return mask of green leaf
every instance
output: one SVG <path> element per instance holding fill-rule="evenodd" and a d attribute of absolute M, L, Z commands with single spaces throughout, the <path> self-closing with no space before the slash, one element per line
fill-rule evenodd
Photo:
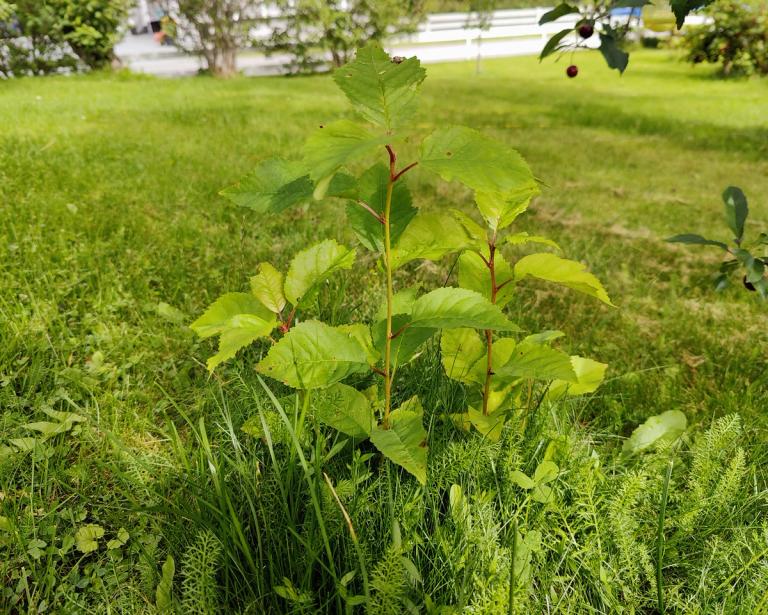
<path fill-rule="evenodd" d="M 418 328 L 407 326 L 412 318 L 407 314 L 395 314 L 392 321 L 392 327 L 393 333 L 402 330 L 391 342 L 391 359 L 390 363 L 393 368 L 407 363 L 414 359 L 422 345 L 433 336 L 437 329 L 431 328 Z M 381 357 L 385 357 L 386 333 L 386 320 L 383 319 L 375 323 L 372 329 L 373 344 Z"/>
<path fill-rule="evenodd" d="M 641 425 L 635 429 L 629 439 L 624 442 L 622 453 L 631 454 L 641 452 L 662 441 L 670 442 L 676 440 L 685 432 L 687 425 L 687 417 L 679 410 L 669 410 L 659 415 L 653 416 L 648 419 Z"/>
<path fill-rule="evenodd" d="M 591 359 L 578 356 L 571 356 L 570 358 L 573 369 L 576 376 L 576 382 L 565 380 L 556 380 L 552 382 L 548 390 L 547 395 L 548 399 L 558 399 L 566 395 L 575 396 L 594 392 L 603 382 L 607 365 Z"/>
<path fill-rule="evenodd" d="M 533 196 L 538 193 L 538 187 L 534 193 L 524 187 L 521 191 L 513 193 L 479 192 L 475 193 L 475 201 L 479 211 L 493 230 L 502 229 L 513 223 L 519 215 L 526 211 Z"/>
<path fill-rule="evenodd" d="M 487 248 L 488 242 L 487 230 L 481 226 L 465 213 L 456 209 L 451 209 L 451 212 L 454 217 L 462 225 L 469 236 L 473 241 L 473 246 L 478 249 Z"/>
<path fill-rule="evenodd" d="M 10 519 L 8 517 L 0 515 L 0 531 L 12 532 L 12 527 Z"/>
<path fill-rule="evenodd" d="M 414 302 L 411 318 L 411 327 L 448 328 L 468 327 L 480 329 L 519 331 L 518 327 L 506 318 L 499 307 L 493 304 L 477 292 L 460 288 L 444 287 L 433 291 L 422 296 Z"/>
<path fill-rule="evenodd" d="M 392 314 L 410 314 L 414 303 L 421 288 L 419 284 L 400 290 L 393 295 Z M 385 319 L 387 311 L 386 302 L 382 301 L 377 311 L 376 316 L 377 320 Z"/>
<path fill-rule="evenodd" d="M 187 315 L 178 309 L 164 302 L 157 303 L 156 310 L 158 315 L 168 321 L 177 324 L 183 324 L 187 319 Z"/>
<path fill-rule="evenodd" d="M 58 434 L 64 433 L 71 430 L 74 425 L 74 422 L 66 422 L 58 423 L 43 421 L 41 422 L 35 422 L 22 425 L 22 427 L 31 430 L 40 432 L 44 437 L 46 439 Z"/>
<path fill-rule="evenodd" d="M 748 215 L 748 205 L 746 197 L 741 189 L 730 185 L 723 193 L 722 198 L 724 203 L 726 220 L 727 224 L 734 234 L 736 241 L 739 242 L 743 239 L 745 223 Z"/>
<path fill-rule="evenodd" d="M 559 471 L 558 466 L 553 462 L 549 460 L 545 460 L 538 465 L 533 476 L 533 480 L 538 484 L 545 484 L 551 482 L 557 478 Z"/>
<path fill-rule="evenodd" d="M 547 42 L 541 52 L 539 58 L 540 61 L 557 51 L 560 47 L 561 41 L 575 30 L 572 28 L 566 28 L 553 35 Z"/>
<path fill-rule="evenodd" d="M 620 74 L 624 72 L 628 64 L 629 58 L 629 54 L 620 48 L 616 40 L 612 35 L 600 32 L 600 50 L 607 63 L 610 68 L 619 70 Z"/>
<path fill-rule="evenodd" d="M 459 286 L 480 293 L 488 300 L 492 299 L 490 270 L 476 251 L 465 251 L 458 259 L 458 280 Z M 501 253 L 497 251 L 495 255 L 495 275 L 497 287 L 514 278 L 512 268 Z M 514 280 L 497 291 L 496 298 L 496 305 L 503 307 L 514 297 L 515 289 Z M 488 250 L 484 251 L 484 258 L 488 259 Z"/>
<path fill-rule="evenodd" d="M 353 324 L 341 325 L 337 327 L 340 331 L 347 333 L 350 337 L 356 340 L 366 352 L 368 363 L 373 366 L 380 358 L 380 354 L 374 347 L 370 328 L 364 324 L 360 323 Z"/>
<path fill-rule="evenodd" d="M 130 537 L 128 531 L 121 527 L 118 531 L 118 533 L 116 537 L 108 541 L 107 546 L 108 549 L 117 549 L 125 545 L 128 541 Z"/>
<path fill-rule="evenodd" d="M 534 488 L 531 495 L 532 499 L 543 504 L 549 503 L 553 498 L 554 494 L 552 488 L 547 485 L 543 484 L 537 484 Z"/>
<path fill-rule="evenodd" d="M 104 528 L 95 524 L 88 524 L 78 529 L 75 535 L 75 547 L 82 553 L 89 553 L 98 550 L 98 540 L 104 536 Z"/>
<path fill-rule="evenodd" d="M 759 259 L 754 257 L 751 253 L 746 250 L 740 248 L 735 250 L 734 249 L 734 254 L 740 262 L 744 265 L 746 272 L 746 281 L 753 284 L 761 281 L 765 270 L 765 264 Z"/>
<path fill-rule="evenodd" d="M 333 79 L 357 110 L 368 120 L 385 128 L 389 131 L 398 125 L 411 118 L 415 109 L 415 99 L 418 87 L 427 75 L 415 56 L 394 64 L 387 53 L 374 41 L 357 50 L 355 60 L 336 70 Z"/>
<path fill-rule="evenodd" d="M 235 316 L 244 315 L 251 315 L 266 321 L 274 320 L 274 315 L 253 295 L 249 293 L 228 293 L 218 298 L 205 312 L 201 317 L 191 324 L 190 328 L 202 338 L 207 338 L 221 333 L 230 327 L 230 322 Z"/>
<path fill-rule="evenodd" d="M 458 328 L 443 331 L 441 338 L 441 352 L 442 364 L 448 377 L 467 384 L 483 384 L 485 380 L 486 364 L 485 366 L 486 348 L 477 331 L 467 328 Z"/>
<path fill-rule="evenodd" d="M 561 251 L 560 246 L 554 241 L 543 236 L 534 235 L 530 235 L 526 232 L 522 232 L 510 235 L 504 240 L 510 245 L 521 245 L 529 243 L 536 243 L 549 246 Z"/>
<path fill-rule="evenodd" d="M 394 268 L 398 268 L 410 261 L 417 259 L 438 260 L 448 254 L 461 251 L 473 243 L 462 224 L 450 215 L 438 213 L 420 213 L 409 223 L 392 253 L 392 263 Z"/>
<path fill-rule="evenodd" d="M 239 206 L 247 207 L 261 213 L 278 213 L 292 206 L 311 201 L 313 192 L 313 185 L 302 163 L 285 161 L 279 158 L 271 158 L 261 162 L 251 174 L 236 185 L 223 189 L 220 194 Z"/>
<path fill-rule="evenodd" d="M 415 476 L 422 485 L 426 484 L 427 456 L 428 451 L 427 434 L 423 426 L 423 409 L 419 400 L 414 397 L 390 414 L 389 424 L 388 428 L 378 425 L 373 428 L 370 438 L 375 447 L 386 457 Z"/>
<path fill-rule="evenodd" d="M 511 203 L 509 207 L 518 206 L 522 202 L 526 202 L 540 190 L 527 164 L 517 151 L 503 143 L 487 137 L 472 129 L 459 126 L 438 129 L 425 139 L 422 145 L 421 165 L 438 174 L 447 181 L 457 180 L 480 194 L 493 195 L 497 209 L 501 207 L 498 203 Z M 506 208 L 496 214 L 498 221 L 505 217 Z"/>
<path fill-rule="evenodd" d="M 504 409 L 498 409 L 493 411 L 486 415 L 470 406 L 467 411 L 466 418 L 476 430 L 488 440 L 492 442 L 498 442 L 500 438 L 507 419 L 507 411 Z"/>
<path fill-rule="evenodd" d="M 173 613 L 174 609 L 174 602 L 172 592 L 173 584 L 173 580 L 175 572 L 175 560 L 170 554 L 166 559 L 162 567 L 162 575 L 159 583 L 156 589 L 156 607 L 159 613 Z"/>
<path fill-rule="evenodd" d="M 604 288 L 598 279 L 586 270 L 586 266 L 581 263 L 560 257 L 550 253 L 538 253 L 525 256 L 517 262 L 514 269 L 517 281 L 530 276 L 560 284 L 594 297 L 609 305 L 613 306 Z"/>
<path fill-rule="evenodd" d="M 384 250 L 384 225 L 357 202 L 350 202 L 347 206 L 347 217 L 350 225 L 360 241 L 368 249 L 377 253 Z M 384 214 L 389 176 L 389 170 L 384 164 L 377 164 L 366 171 L 359 180 L 359 198 L 381 216 Z M 401 181 L 395 183 L 393 188 L 390 218 L 390 231 L 392 244 L 396 244 L 405 229 L 416 214 L 418 210 L 412 206 L 412 198 L 405 182 Z"/>
<path fill-rule="evenodd" d="M 533 489 L 536 485 L 533 479 L 527 476 L 526 474 L 519 470 L 516 470 L 511 472 L 509 476 L 510 480 L 516 484 L 521 488 L 527 490 Z"/>
<path fill-rule="evenodd" d="M 553 9 L 545 13 L 542 16 L 539 21 L 539 25 L 543 25 L 549 23 L 569 14 L 580 13 L 580 9 L 576 6 L 571 5 L 567 3 L 560 3 Z"/>
<path fill-rule="evenodd" d="M 566 380 L 575 383 L 576 377 L 571 362 L 571 358 L 565 353 L 545 345 L 521 342 L 515 348 L 509 361 L 504 365 L 496 370 L 496 376 L 502 381 L 507 382 L 513 379 L 522 378 L 527 378 L 543 380 Z"/>
<path fill-rule="evenodd" d="M 315 132 L 307 141 L 304 148 L 304 162 L 310 173 L 310 177 L 315 183 L 314 198 L 322 198 L 326 192 L 333 176 L 341 167 L 365 157 L 386 144 L 387 138 L 375 135 L 359 125 L 349 120 L 340 120 L 327 125 Z"/>
<path fill-rule="evenodd" d="M 258 372 L 276 379 L 293 388 L 302 389 L 326 388 L 351 374 L 368 371 L 366 350 L 346 332 L 336 329 L 318 321 L 310 320 L 301 323 L 292 328 L 269 352 L 256 368 Z"/>
<path fill-rule="evenodd" d="M 345 434 L 358 439 L 364 439 L 370 436 L 374 425 L 373 412 L 370 403 L 364 394 L 349 386 L 341 383 L 337 383 L 330 387 L 319 391 L 315 394 L 312 400 L 315 417 L 321 422 L 328 425 Z"/>
<path fill-rule="evenodd" d="M 206 365 L 209 372 L 213 372 L 218 365 L 234 357 L 238 351 L 262 337 L 268 337 L 278 323 L 271 314 L 269 319 L 265 320 L 257 316 L 249 314 L 240 314 L 231 318 L 225 330 L 220 333 L 218 352 L 212 356 L 208 358 Z"/>
<path fill-rule="evenodd" d="M 301 300 L 311 297 L 321 283 L 328 279 L 332 274 L 343 269 L 350 269 L 354 263 L 355 257 L 355 251 L 339 244 L 334 240 L 330 239 L 321 242 L 296 254 L 290 265 L 284 284 L 284 291 L 287 298 L 293 305 L 297 305 Z"/>
<path fill-rule="evenodd" d="M 715 246 L 727 251 L 728 247 L 725 243 L 707 239 L 697 234 L 680 234 L 668 238 L 664 241 L 671 242 L 698 245 L 710 245 Z"/>
<path fill-rule="evenodd" d="M 520 343 L 546 344 L 554 340 L 565 336 L 564 332 L 556 330 L 546 330 L 525 337 Z"/>
<path fill-rule="evenodd" d="M 678 29 L 682 28 L 686 16 L 692 11 L 710 5 L 715 0 L 670 0 L 670 5 L 673 12 L 676 17 L 676 24 Z"/>
<path fill-rule="evenodd" d="M 283 274 L 268 262 L 260 264 L 259 273 L 255 276 L 251 277 L 250 282 L 252 294 L 259 299 L 263 305 L 276 314 L 280 313 L 286 305 L 286 300 L 283 290 Z"/>

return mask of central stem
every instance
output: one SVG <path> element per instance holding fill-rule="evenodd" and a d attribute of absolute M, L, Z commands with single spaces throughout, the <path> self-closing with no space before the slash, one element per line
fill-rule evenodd
<path fill-rule="evenodd" d="M 491 329 L 486 329 L 485 332 L 487 351 L 487 364 L 486 375 L 483 394 L 483 414 L 487 416 L 489 412 L 488 408 L 490 392 L 491 382 L 493 374 L 492 359 L 492 351 L 493 343 Z M 491 303 L 496 304 L 498 288 L 496 281 L 495 263 L 496 241 L 496 232 L 495 230 L 488 245 L 489 247 L 489 256 L 487 264 L 490 273 L 491 285 Z"/>
<path fill-rule="evenodd" d="M 392 333 L 393 299 L 392 263 L 391 258 L 391 208 L 393 188 L 396 177 L 395 170 L 396 158 L 393 151 L 387 146 L 390 158 L 390 172 L 387 187 L 384 214 L 384 242 L 385 254 L 387 309 L 384 368 L 385 388 L 385 403 L 383 425 L 385 429 L 389 427 L 389 417 L 391 409 L 392 384 L 393 376 L 391 361 Z"/>

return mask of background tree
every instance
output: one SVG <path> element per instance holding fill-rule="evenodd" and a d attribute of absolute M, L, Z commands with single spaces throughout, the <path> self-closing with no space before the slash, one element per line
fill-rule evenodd
<path fill-rule="evenodd" d="M 326 64 L 329 56 L 333 66 L 338 67 L 350 60 L 356 49 L 371 40 L 378 41 L 390 36 L 414 31 L 424 13 L 422 0 L 303 0 L 278 0 L 277 4 L 284 16 L 272 20 L 273 35 L 266 46 L 268 52 L 287 52 L 293 57 L 289 66 L 294 72 L 307 72 Z"/>
<path fill-rule="evenodd" d="M 233 75 L 236 71 L 236 58 L 238 50 L 249 45 L 251 29 L 261 17 L 261 2 L 256 0 L 164 0 L 163 7 L 173 22 L 173 32 L 170 33 L 176 45 L 186 52 L 198 55 L 204 59 L 207 69 L 214 75 L 224 77 Z"/>

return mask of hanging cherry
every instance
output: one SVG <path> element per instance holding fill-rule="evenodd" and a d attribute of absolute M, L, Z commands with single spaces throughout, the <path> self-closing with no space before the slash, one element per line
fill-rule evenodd
<path fill-rule="evenodd" d="M 573 78 L 577 76 L 578 74 L 578 67 L 575 65 L 571 65 L 566 68 L 566 73 L 569 78 Z"/>

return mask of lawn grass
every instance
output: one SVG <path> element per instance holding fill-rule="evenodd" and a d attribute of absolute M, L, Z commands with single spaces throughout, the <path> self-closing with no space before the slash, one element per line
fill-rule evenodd
<path fill-rule="evenodd" d="M 219 422 L 221 408 L 239 404 L 240 420 L 249 407 L 234 390 L 254 386 L 251 353 L 210 379 L 202 364 L 212 349 L 183 326 L 222 292 L 242 289 L 263 259 L 285 267 L 292 254 L 307 242 L 327 237 L 352 242 L 333 204 L 320 204 L 271 219 L 232 207 L 216 194 L 270 154 L 297 155 L 307 134 L 318 125 L 350 113 L 329 77 L 163 80 L 120 74 L 18 80 L 0 83 L 0 405 L 3 440 L 31 435 L 21 424 L 44 420 L 43 407 L 77 412 L 88 418 L 86 426 L 56 437 L 54 446 L 32 452 L 35 465 L 15 454 L 0 459 L 0 514 L 19 519 L 18 540 L 0 544 L 8 553 L 0 604 L 56 603 L 68 591 L 92 591 L 88 601 L 119 592 L 128 611 L 154 601 L 155 574 L 168 546 L 161 538 L 185 530 L 159 529 L 151 516 L 136 514 L 136 484 L 166 472 L 173 457 L 166 424 L 196 424 L 199 416 Z M 526 58 L 485 61 L 481 75 L 474 75 L 474 63 L 430 66 L 417 125 L 425 131 L 448 122 L 470 125 L 517 147 L 546 186 L 519 227 L 553 237 L 570 257 L 585 261 L 603 281 L 619 309 L 612 310 L 569 292 L 533 285 L 523 290 L 510 315 L 526 328 L 564 330 L 567 350 L 610 363 L 609 382 L 577 415 L 592 434 L 626 435 L 646 417 L 672 408 L 684 411 L 692 425 L 706 428 L 714 418 L 736 412 L 742 416 L 751 461 L 765 458 L 768 422 L 768 312 L 765 303 L 736 285 L 721 295 L 711 290 L 710 277 L 719 259 L 718 253 L 667 245 L 662 238 L 684 231 L 726 240 L 718 195 L 728 184 L 739 185 L 749 197 L 752 232 L 768 229 L 768 81 L 718 81 L 709 69 L 689 67 L 665 52 L 636 52 L 624 77 L 608 71 L 596 54 L 579 54 L 580 75 L 568 81 L 563 65 Z M 99 576 L 99 564 L 82 557 L 77 579 L 39 573 L 54 566 L 55 557 L 45 552 L 59 534 L 86 522 L 100 523 L 111 535 L 124 526 L 135 536 L 107 577 Z M 469 194 L 454 185 L 435 185 L 416 170 L 412 175 L 415 204 L 423 208 L 470 207 Z M 347 298 L 337 318 L 373 311 L 360 283 L 378 274 L 363 264 L 349 277 Z M 175 322 L 157 311 L 163 301 L 184 313 Z M 754 493 L 765 490 L 764 469 L 753 470 Z M 120 466 L 129 451 L 146 465 Z M 420 268 L 415 275 L 436 277 L 445 271 Z M 45 541 L 40 555 L 28 542 Z"/>

